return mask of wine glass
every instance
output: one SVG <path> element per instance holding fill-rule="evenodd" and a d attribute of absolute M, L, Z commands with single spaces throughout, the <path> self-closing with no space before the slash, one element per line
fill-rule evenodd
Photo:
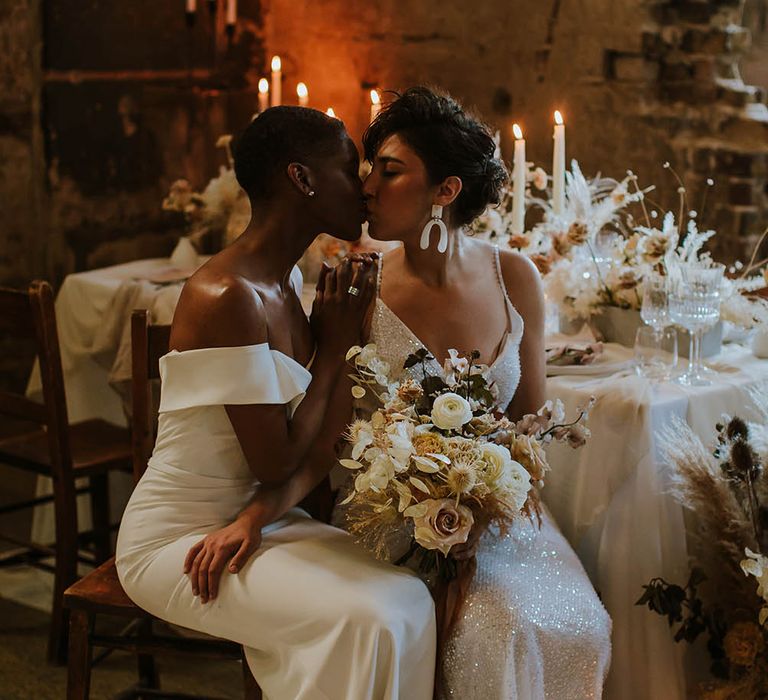
<path fill-rule="evenodd" d="M 669 278 L 656 272 L 651 272 L 643 277 L 643 296 L 641 308 L 641 319 L 652 328 L 658 337 L 663 329 L 670 324 L 669 311 Z"/>
<path fill-rule="evenodd" d="M 724 270 L 724 265 L 717 263 L 707 265 L 698 262 L 679 264 L 674 268 L 669 297 L 669 306 L 670 320 L 688 330 L 690 337 L 688 369 L 676 380 L 682 384 L 692 386 L 704 386 L 712 383 L 704 376 L 700 355 L 701 338 L 705 330 L 709 329 L 719 320 L 720 310 L 720 291 Z"/>
<path fill-rule="evenodd" d="M 653 380 L 665 381 L 669 379 L 677 364 L 678 355 L 677 346 L 677 334 L 674 328 L 669 327 L 658 330 L 648 325 L 644 325 L 637 328 L 634 347 L 634 364 L 637 374 Z"/>

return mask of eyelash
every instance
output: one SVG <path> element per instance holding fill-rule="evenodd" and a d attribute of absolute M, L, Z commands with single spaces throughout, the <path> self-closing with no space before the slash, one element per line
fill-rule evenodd
<path fill-rule="evenodd" d="M 382 176 L 386 178 L 391 178 L 399 174 L 395 172 L 388 172 L 386 171 L 382 173 Z"/>

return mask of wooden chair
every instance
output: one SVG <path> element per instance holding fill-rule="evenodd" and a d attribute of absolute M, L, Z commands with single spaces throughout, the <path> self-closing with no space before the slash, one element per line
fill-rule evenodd
<path fill-rule="evenodd" d="M 136 651 L 138 661 L 139 683 L 121 697 L 192 697 L 184 695 L 162 693 L 159 689 L 159 679 L 151 653 L 164 650 L 200 653 L 211 657 L 242 659 L 245 696 L 248 700 L 260 700 L 261 692 L 252 676 L 238 643 L 212 638 L 194 639 L 155 635 L 152 629 L 154 618 L 131 601 L 121 587 L 113 558 L 67 589 L 64 595 L 65 605 L 70 609 L 70 635 L 67 700 L 83 700 L 88 699 L 93 647 Z M 133 466 L 136 483 L 144 473 L 154 442 L 155 433 L 151 381 L 159 377 L 159 358 L 168 352 L 170 326 L 149 326 L 147 310 L 135 310 L 131 319 L 132 349 Z M 95 633 L 96 615 L 110 615 L 130 619 L 130 623 L 123 634 L 110 636 Z"/>
<path fill-rule="evenodd" d="M 109 511 L 108 472 L 114 469 L 131 471 L 130 435 L 128 431 L 99 420 L 89 420 L 69 426 L 55 315 L 53 292 L 48 282 L 34 281 L 25 292 L 0 288 L 0 331 L 34 345 L 40 364 L 44 404 L 37 403 L 20 394 L 0 390 L 0 419 L 17 428 L 0 439 L 0 463 L 53 478 L 53 494 L 3 506 L 0 515 L 53 502 L 55 514 L 55 542 L 51 545 L 27 541 L 0 533 L 0 538 L 21 546 L 22 552 L 14 551 L 1 562 L 7 564 L 22 561 L 54 572 L 53 607 L 48 646 L 48 660 L 63 663 L 66 656 L 67 620 L 62 604 L 63 593 L 77 578 L 77 561 L 98 564 L 106 560 L 111 553 Z M 76 497 L 81 493 L 90 493 L 93 522 L 92 533 L 78 533 Z M 92 557 L 83 556 L 80 545 L 89 538 L 93 547 Z M 55 556 L 54 567 L 42 559 Z M 84 478 L 88 486 L 77 486 L 80 478 Z"/>

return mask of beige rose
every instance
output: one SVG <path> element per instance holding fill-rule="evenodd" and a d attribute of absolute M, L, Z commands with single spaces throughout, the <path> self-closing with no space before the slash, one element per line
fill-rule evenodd
<path fill-rule="evenodd" d="M 756 656 L 764 650 L 765 644 L 762 631 L 754 622 L 736 622 L 726 633 L 723 643 L 725 654 L 729 661 L 736 666 L 749 667 L 754 663 Z"/>
<path fill-rule="evenodd" d="M 511 234 L 508 240 L 509 247 L 514 248 L 520 250 L 527 248 L 530 244 L 531 240 L 527 235 L 523 234 Z"/>
<path fill-rule="evenodd" d="M 543 479 L 544 475 L 549 468 L 544 450 L 541 444 L 536 440 L 527 436 L 522 435 L 514 437 L 510 445 L 510 451 L 514 460 L 522 465 L 527 470 L 531 477 L 532 481 L 537 482 Z"/>
<path fill-rule="evenodd" d="M 654 263 L 659 261 L 667 252 L 671 243 L 670 237 L 664 235 L 648 237 L 644 242 L 643 247 L 643 259 L 647 262 Z"/>
<path fill-rule="evenodd" d="M 583 222 L 575 221 L 570 226 L 566 235 L 568 242 L 574 245 L 581 245 L 587 240 L 588 234 L 588 228 Z"/>
<path fill-rule="evenodd" d="M 407 404 L 414 404 L 423 394 L 423 389 L 416 381 L 411 378 L 408 378 L 400 384 L 397 390 L 397 397 Z"/>
<path fill-rule="evenodd" d="M 434 425 L 441 429 L 448 430 L 455 430 L 460 428 L 472 419 L 472 412 L 470 404 L 464 397 L 452 392 L 448 392 L 439 396 L 435 399 L 431 413 L 431 418 Z"/>
<path fill-rule="evenodd" d="M 547 275 L 551 271 L 552 265 L 552 258 L 548 255 L 539 253 L 530 256 L 530 260 L 534 263 L 541 275 Z"/>
<path fill-rule="evenodd" d="M 466 542 L 474 520 L 472 512 L 468 507 L 457 504 L 452 499 L 428 499 L 404 510 L 404 516 L 413 518 L 415 530 L 414 535 L 416 542 L 426 549 L 431 550 L 437 549 L 447 556 L 452 546 Z"/>
<path fill-rule="evenodd" d="M 567 231 L 565 235 L 561 234 L 554 237 L 552 241 L 553 248 L 557 254 L 564 257 L 570 252 L 572 245 L 568 238 Z"/>

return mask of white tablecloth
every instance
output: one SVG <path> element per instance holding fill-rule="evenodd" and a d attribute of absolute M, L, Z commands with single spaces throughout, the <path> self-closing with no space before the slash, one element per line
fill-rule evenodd
<path fill-rule="evenodd" d="M 768 362 L 756 359 L 747 348 L 728 345 L 711 364 L 722 370 L 713 386 L 692 389 L 673 384 L 653 384 L 636 376 L 560 376 L 547 379 L 547 396 L 562 398 L 570 415 L 592 395 L 599 399 L 588 421 L 593 438 L 578 452 L 556 444 L 550 450 L 551 467 L 543 497 L 566 537 L 575 548 L 613 619 L 613 661 L 605 697 L 611 700 L 682 700 L 685 696 L 685 646 L 675 644 L 664 619 L 634 604 L 643 592 L 641 586 L 657 575 L 678 583 L 687 580 L 688 570 L 685 523 L 681 509 L 667 493 L 668 469 L 658 454 L 654 433 L 674 415 L 682 416 L 706 442 L 712 439 L 714 427 L 722 413 L 736 414 L 748 401 L 747 388 L 768 379 Z M 128 378 L 129 321 L 132 308 L 149 308 L 156 323 L 170 323 L 182 284 L 154 285 L 146 279 L 168 268 L 169 259 L 150 259 L 67 276 L 55 302 L 70 422 L 97 417 L 125 426 L 124 402 L 115 387 Z M 52 508 L 37 508 L 32 534 L 49 540 L 53 531 Z M 120 511 L 130 490 L 130 480 L 112 482 L 113 511 Z M 631 351 L 615 345 L 609 348 L 612 360 L 631 357 Z M 314 290 L 305 288 L 302 301 L 306 311 L 310 308 Z M 40 392 L 39 376 L 30 378 L 29 393 Z M 81 504 L 81 528 L 88 517 L 87 504 Z"/>
<path fill-rule="evenodd" d="M 593 376 L 555 376 L 547 380 L 547 396 L 562 398 L 570 416 L 593 395 L 598 399 L 588 422 L 593 436 L 578 452 L 557 444 L 548 450 L 552 468 L 542 495 L 567 539 L 575 549 L 613 619 L 613 657 L 605 698 L 612 700 L 682 700 L 686 697 L 685 676 L 701 671 L 685 661 L 686 645 L 674 643 L 665 619 L 635 604 L 642 593 L 642 586 L 657 576 L 685 585 L 689 573 L 685 523 L 681 507 L 668 494 L 668 467 L 660 456 L 654 434 L 675 415 L 684 417 L 706 444 L 713 442 L 715 425 L 723 413 L 737 414 L 749 403 L 747 388 L 768 379 L 768 362 L 756 359 L 746 347 L 725 345 L 722 354 L 708 364 L 721 370 L 713 386 L 690 388 L 671 383 L 655 384 L 634 375 L 601 378 Z M 611 345 L 610 352 L 631 358 L 631 350 Z"/>

